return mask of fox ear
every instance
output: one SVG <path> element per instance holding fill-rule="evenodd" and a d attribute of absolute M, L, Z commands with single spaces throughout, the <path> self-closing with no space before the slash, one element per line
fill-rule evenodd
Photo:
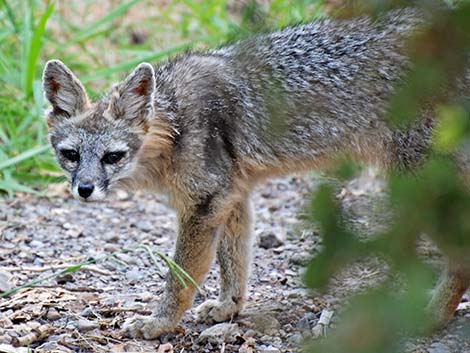
<path fill-rule="evenodd" d="M 88 98 L 84 88 L 78 79 L 67 66 L 65 66 L 60 60 L 51 60 L 46 63 L 43 74 L 43 88 L 45 96 L 52 106 L 52 112 L 49 114 L 53 117 L 70 117 L 84 110 L 88 105 Z"/>
<path fill-rule="evenodd" d="M 137 67 L 123 82 L 114 88 L 110 95 L 110 99 L 108 108 L 105 113 L 108 117 L 117 120 L 124 120 L 130 123 L 139 125 L 144 123 L 149 115 L 153 112 L 154 105 L 155 83 L 155 76 L 153 67 L 147 63 L 140 63 Z"/>

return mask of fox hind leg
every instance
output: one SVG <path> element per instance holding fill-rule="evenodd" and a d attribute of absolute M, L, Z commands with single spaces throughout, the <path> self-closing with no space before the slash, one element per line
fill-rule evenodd
<path fill-rule="evenodd" d="M 428 306 L 428 310 L 433 319 L 436 328 L 445 326 L 452 317 L 465 292 L 470 287 L 470 273 L 468 268 L 464 269 L 451 266 L 441 275 L 439 282 L 434 290 L 433 296 Z"/>

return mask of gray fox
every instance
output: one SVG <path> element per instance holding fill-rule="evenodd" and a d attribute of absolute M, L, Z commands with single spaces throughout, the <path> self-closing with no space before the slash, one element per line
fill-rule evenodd
<path fill-rule="evenodd" d="M 212 323 L 229 319 L 241 310 L 245 300 L 252 245 L 252 219 L 249 196 L 254 186 L 267 177 L 326 167 L 339 155 L 347 154 L 355 159 L 378 165 L 386 169 L 408 169 L 416 166 L 427 156 L 435 120 L 432 105 L 418 116 L 415 125 L 404 131 L 390 128 L 384 117 L 395 86 L 401 82 L 410 65 L 405 48 L 405 39 L 423 24 L 422 16 L 409 8 L 387 13 L 373 20 L 366 17 L 349 20 L 323 20 L 287 28 L 270 34 L 262 34 L 209 52 L 186 52 L 159 66 L 142 63 L 121 83 L 116 85 L 101 99 L 90 103 L 83 85 L 61 61 L 51 60 L 46 64 L 43 75 L 44 93 L 52 107 L 46 114 L 50 141 L 60 165 L 69 179 L 73 196 L 83 201 L 99 201 L 117 188 L 153 190 L 165 193 L 177 212 L 179 226 L 174 260 L 200 284 L 216 255 L 221 270 L 221 286 L 218 300 L 207 301 L 198 308 L 199 317 Z M 153 315 L 131 317 L 124 322 L 123 329 L 128 336 L 152 339 L 174 328 L 185 311 L 191 307 L 195 290 L 192 286 L 184 287 L 169 273 L 164 294 Z M 470 283 L 469 271 L 451 263 L 432 300 L 439 322 L 447 322 Z M 470 78 L 461 85 L 466 94 L 470 93 Z"/>

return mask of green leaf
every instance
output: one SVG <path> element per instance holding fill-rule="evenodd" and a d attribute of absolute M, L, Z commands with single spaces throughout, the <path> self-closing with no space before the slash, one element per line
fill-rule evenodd
<path fill-rule="evenodd" d="M 4 161 L 0 161 L 0 170 L 1 170 L 14 165 L 22 162 L 39 154 L 43 153 L 49 149 L 49 148 L 48 144 L 44 146 L 39 146 L 24 152 L 12 158 L 8 159 Z"/>
<path fill-rule="evenodd" d="M 31 39 L 29 43 L 29 47 L 27 53 L 27 62 L 25 80 L 24 86 L 25 90 L 26 96 L 29 97 L 33 94 L 33 82 L 35 78 L 37 61 L 38 61 L 40 49 L 46 26 L 48 19 L 52 13 L 54 8 L 54 4 L 52 3 L 47 6 L 47 7 L 45 12 L 40 19 L 38 24 Z"/>

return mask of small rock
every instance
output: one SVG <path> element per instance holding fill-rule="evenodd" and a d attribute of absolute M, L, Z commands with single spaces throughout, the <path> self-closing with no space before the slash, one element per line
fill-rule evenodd
<path fill-rule="evenodd" d="M 56 277 L 56 282 L 61 285 L 68 283 L 73 282 L 75 281 L 74 277 L 72 273 L 67 273 L 60 275 Z"/>
<path fill-rule="evenodd" d="M 406 342 L 403 347 L 405 352 L 409 353 L 414 352 L 417 350 L 417 346 L 414 344 L 410 342 Z"/>
<path fill-rule="evenodd" d="M 127 280 L 131 283 L 137 283 L 141 281 L 143 277 L 143 273 L 137 268 L 134 268 L 126 272 L 126 276 Z"/>
<path fill-rule="evenodd" d="M 307 295 L 308 294 L 307 290 L 301 288 L 297 288 L 295 289 L 294 289 L 287 291 L 284 292 L 287 297 L 287 298 L 292 299 L 296 298 L 300 298 Z"/>
<path fill-rule="evenodd" d="M 259 245 L 261 248 L 268 249 L 275 248 L 280 246 L 284 244 L 283 243 L 274 233 L 268 232 L 270 233 L 264 233 L 260 234 L 259 239 Z"/>
<path fill-rule="evenodd" d="M 150 222 L 145 220 L 141 220 L 136 223 L 136 227 L 140 230 L 145 232 L 149 232 L 153 230 L 154 228 L 153 224 Z"/>
<path fill-rule="evenodd" d="M 259 340 L 261 341 L 259 342 L 266 343 L 270 343 L 270 342 L 272 339 L 273 338 L 267 335 L 262 336 Z"/>
<path fill-rule="evenodd" d="M 283 342 L 282 343 L 282 339 L 279 337 L 272 337 L 267 335 L 260 337 L 260 341 L 265 344 L 268 345 L 277 347 L 281 347 Z"/>
<path fill-rule="evenodd" d="M 75 226 L 72 224 L 67 222 L 62 225 L 64 229 L 69 230 L 69 229 L 73 229 Z"/>
<path fill-rule="evenodd" d="M 12 289 L 12 286 L 10 282 L 11 276 L 10 274 L 6 272 L 0 271 L 0 292 L 6 292 Z"/>
<path fill-rule="evenodd" d="M 301 334 L 296 333 L 296 334 L 291 335 L 287 340 L 289 344 L 293 346 L 297 346 L 301 344 L 303 340 L 303 338 Z"/>
<path fill-rule="evenodd" d="M 296 327 L 297 329 L 303 332 L 310 331 L 310 324 L 308 319 L 304 317 L 303 317 L 297 322 Z"/>
<path fill-rule="evenodd" d="M 173 353 L 173 347 L 171 343 L 164 343 L 166 344 L 161 344 L 159 345 L 157 353 Z"/>
<path fill-rule="evenodd" d="M 258 334 L 257 333 L 255 330 L 249 329 L 243 334 L 243 337 L 249 338 L 254 337 Z"/>
<path fill-rule="evenodd" d="M 152 293 L 148 291 L 144 291 L 140 296 L 140 300 L 143 302 L 149 302 L 155 298 L 155 294 Z"/>
<path fill-rule="evenodd" d="M 0 344 L 0 352 L 9 352 L 22 353 L 26 353 L 30 352 L 30 350 L 29 348 L 25 348 L 15 347 L 8 344 L 2 344 L 4 343 Z"/>
<path fill-rule="evenodd" d="M 47 320 L 51 321 L 55 321 L 61 318 L 61 316 L 59 312 L 55 308 L 51 307 L 50 307 L 48 311 L 46 316 Z"/>
<path fill-rule="evenodd" d="M 99 327 L 99 324 L 96 322 L 81 318 L 78 321 L 78 330 L 84 332 L 93 330 Z"/>
<path fill-rule="evenodd" d="M 33 240 L 29 243 L 30 247 L 35 248 L 40 248 L 44 247 L 44 243 L 38 240 Z"/>
<path fill-rule="evenodd" d="M 295 265 L 298 266 L 307 266 L 310 261 L 312 257 L 312 255 L 307 253 L 294 253 L 289 259 L 289 264 Z"/>
<path fill-rule="evenodd" d="M 2 238 L 7 241 L 11 241 L 12 240 L 17 236 L 17 232 L 14 230 L 7 230 L 3 232 Z"/>
<path fill-rule="evenodd" d="M 115 244 L 112 244 L 109 243 L 105 244 L 103 248 L 105 248 L 103 249 L 109 252 L 116 252 L 120 250 L 120 247 Z"/>
<path fill-rule="evenodd" d="M 257 352 L 262 353 L 281 353 L 281 351 L 277 348 L 273 346 L 263 346 L 258 348 Z"/>
<path fill-rule="evenodd" d="M 85 307 L 80 313 L 80 316 L 85 317 L 90 317 L 95 316 L 95 311 L 93 307 L 89 306 Z"/>
<path fill-rule="evenodd" d="M 428 353 L 451 353 L 450 348 L 445 345 L 439 342 L 437 342 L 432 344 L 428 350 Z"/>
<path fill-rule="evenodd" d="M 117 243 L 120 239 L 119 235 L 114 232 L 109 232 L 111 233 L 106 233 L 103 235 L 103 239 L 108 243 Z"/>
<path fill-rule="evenodd" d="M 253 314 L 249 320 L 253 322 L 254 326 L 253 328 L 258 331 L 265 335 L 275 336 L 280 328 L 280 324 L 278 320 L 274 316 L 267 314 Z"/>
<path fill-rule="evenodd" d="M 238 324 L 220 323 L 206 329 L 199 335 L 199 341 L 203 342 L 207 341 L 213 344 L 218 344 L 226 342 L 227 343 L 231 343 L 235 341 L 237 335 L 240 335 L 240 330 Z"/>

